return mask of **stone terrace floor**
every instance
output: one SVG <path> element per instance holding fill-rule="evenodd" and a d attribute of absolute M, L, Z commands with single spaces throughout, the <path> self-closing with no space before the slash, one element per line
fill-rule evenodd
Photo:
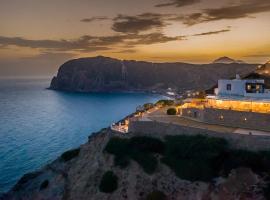
<path fill-rule="evenodd" d="M 144 115 L 142 119 L 140 120 L 145 121 L 149 121 L 149 120 L 167 123 L 170 123 L 182 126 L 185 126 L 197 128 L 210 130 L 218 132 L 227 133 L 247 134 L 258 135 L 266 136 L 270 136 L 270 132 L 266 132 L 262 131 L 245 129 L 232 127 L 228 127 L 226 126 L 209 124 L 201 122 L 187 118 L 176 116 L 170 116 L 166 114 L 166 112 L 168 108 L 163 108 Z"/>

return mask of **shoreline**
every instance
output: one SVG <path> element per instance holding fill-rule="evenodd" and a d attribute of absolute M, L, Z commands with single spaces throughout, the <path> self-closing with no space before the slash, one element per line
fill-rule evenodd
<path fill-rule="evenodd" d="M 10 189 L 6 191 L 0 193 L 0 200 L 2 200 L 3 196 L 13 191 L 17 184 L 21 182 L 20 181 L 29 175 L 41 172 L 55 162 L 57 162 L 61 156 L 61 154 L 59 154 L 56 158 L 40 166 L 35 170 L 29 172 L 22 175 Z M 109 94 L 116 93 L 120 93 L 134 94 L 138 93 L 142 94 L 146 94 L 159 95 L 163 97 L 159 99 L 164 99 L 162 98 L 166 96 L 156 93 L 150 93 L 147 91 L 123 91 L 125 90 L 120 91 L 102 92 L 104 91 L 96 92 L 83 92 L 75 91 L 57 90 L 49 88 L 44 88 L 48 90 L 53 90 L 58 92 L 62 92 L 82 94 L 98 94 L 105 93 Z M 87 141 L 80 144 L 79 144 L 78 148 L 79 147 L 89 142 L 90 139 L 95 136 L 100 134 L 105 130 L 109 130 L 114 131 L 112 130 L 111 129 L 111 124 L 108 124 L 108 126 L 106 126 L 95 132 L 91 132 L 87 137 Z M 124 121 L 128 118 L 136 114 L 136 110 L 135 110 L 124 117 L 116 121 L 115 123 L 123 122 Z M 71 149 L 67 149 L 63 152 L 69 151 Z M 143 102 L 146 103 L 150 103 L 148 102 Z"/>
<path fill-rule="evenodd" d="M 130 94 L 145 94 L 160 95 L 160 96 L 168 98 L 172 100 L 173 99 L 175 99 L 176 98 L 172 96 L 167 94 L 166 92 L 162 91 L 158 91 L 154 92 L 150 90 L 109 90 L 103 90 L 87 91 L 69 90 L 61 89 L 57 89 L 49 87 L 45 88 L 45 89 L 54 91 L 63 92 L 71 93 L 86 94 L 97 94 L 106 93 L 111 94 L 116 93 L 120 93 L 125 94 L 123 93 Z"/>

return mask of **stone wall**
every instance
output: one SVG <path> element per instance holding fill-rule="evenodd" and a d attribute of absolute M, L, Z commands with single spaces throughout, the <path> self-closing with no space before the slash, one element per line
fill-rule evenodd
<path fill-rule="evenodd" d="M 268 114 L 249 112 L 236 111 L 219 109 L 207 108 L 203 109 L 203 110 L 192 108 L 182 109 L 182 115 L 186 117 L 191 117 L 198 120 L 211 124 L 217 124 L 221 125 L 234 127 L 241 128 L 253 129 L 257 130 L 270 131 L 270 115 Z"/>
<path fill-rule="evenodd" d="M 193 118 L 200 121 L 211 124 L 215 124 L 233 127 L 240 128 L 252 129 L 266 131 L 270 131 L 270 114 L 258 113 L 251 112 L 237 111 L 221 109 L 205 108 L 203 110 L 194 108 L 189 108 L 185 109 L 181 109 L 181 115 L 187 117 Z"/>
<path fill-rule="evenodd" d="M 205 108 L 203 114 L 203 121 L 209 123 L 214 124 L 218 124 L 228 126 L 245 128 L 250 129 L 262 130 L 266 131 L 270 131 L 270 115 L 261 113 L 246 112 L 227 110 L 217 109 Z"/>
<path fill-rule="evenodd" d="M 186 108 L 188 109 L 183 109 L 179 112 L 181 112 L 180 114 L 185 117 L 190 117 L 198 120 L 203 121 L 203 116 L 204 110 L 195 108 Z"/>
<path fill-rule="evenodd" d="M 149 136 L 162 138 L 166 135 L 196 135 L 201 134 L 213 137 L 223 138 L 227 140 L 232 147 L 233 148 L 251 150 L 255 151 L 258 150 L 265 150 L 270 149 L 270 137 L 266 136 L 245 135 L 241 134 L 233 133 L 224 133 L 212 131 L 209 130 L 190 127 L 173 124 L 159 122 L 153 121 L 132 121 L 129 125 L 129 132 L 133 135 L 149 135 Z"/>

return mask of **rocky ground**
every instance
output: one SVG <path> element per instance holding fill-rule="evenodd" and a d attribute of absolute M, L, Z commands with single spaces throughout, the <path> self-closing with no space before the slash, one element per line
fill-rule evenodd
<path fill-rule="evenodd" d="M 112 130 L 105 129 L 100 132 L 89 137 L 89 141 L 80 147 L 80 151 L 78 156 L 66 162 L 60 158 L 37 172 L 30 174 L 24 176 L 9 193 L 0 198 L 2 200 L 21 199 L 19 200 L 40 199 L 67 199 L 82 200 L 86 199 L 109 200 L 115 199 L 120 200 L 135 200 L 146 199 L 147 195 L 152 191 L 161 191 L 166 195 L 168 199 L 183 200 L 181 199 L 195 200 L 200 199 L 204 200 L 217 199 L 227 200 L 234 199 L 264 199 L 261 191 L 261 187 L 264 183 L 262 178 L 254 173 L 249 168 L 238 168 L 231 171 L 230 175 L 226 178 L 218 178 L 212 182 L 191 182 L 177 178 L 172 170 L 160 162 L 155 173 L 151 175 L 145 173 L 139 165 L 134 161 L 125 169 L 114 166 L 113 155 L 103 152 L 105 146 L 112 136 L 117 136 Z M 111 170 L 118 176 L 118 189 L 110 194 L 99 192 L 99 186 L 102 176 L 107 170 Z M 132 137 L 132 135 L 117 135 L 120 137 Z"/>

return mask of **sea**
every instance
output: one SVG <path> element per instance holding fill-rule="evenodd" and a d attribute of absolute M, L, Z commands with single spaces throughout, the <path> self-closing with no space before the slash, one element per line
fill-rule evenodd
<path fill-rule="evenodd" d="M 6 192 L 26 173 L 32 172 L 39 169 L 46 164 L 52 161 L 68 150 L 79 146 L 87 141 L 88 137 L 92 133 L 109 126 L 114 122 L 118 121 L 136 110 L 136 107 L 148 102 L 155 102 L 163 97 L 158 95 L 141 93 L 75 93 L 55 91 L 46 89 L 50 83 L 50 78 L 8 78 L 0 79 L 0 193 Z"/>

